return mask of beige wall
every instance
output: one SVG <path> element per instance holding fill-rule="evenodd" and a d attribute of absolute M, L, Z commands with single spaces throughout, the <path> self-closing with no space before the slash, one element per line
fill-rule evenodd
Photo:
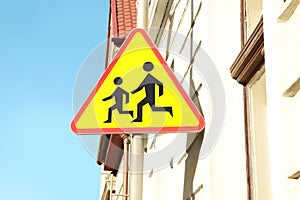
<path fill-rule="evenodd" d="M 300 184 L 299 180 L 288 179 L 288 177 L 300 169 L 300 147 L 298 141 L 300 140 L 299 131 L 299 112 L 300 108 L 299 93 L 294 97 L 284 97 L 282 94 L 289 88 L 291 84 L 299 78 L 300 74 L 300 62 L 299 58 L 300 42 L 300 29 L 299 25 L 300 21 L 300 11 L 298 7 L 289 20 L 285 22 L 278 22 L 278 18 L 282 13 L 284 9 L 290 1 L 284 2 L 274 2 L 264 1 L 265 37 L 266 69 L 267 94 L 268 110 L 268 124 L 270 149 L 272 182 L 273 195 L 274 199 L 297 199 L 300 195 Z"/>
<path fill-rule="evenodd" d="M 300 195 L 300 181 L 287 178 L 300 169 L 300 138 L 299 129 L 300 93 L 293 97 L 286 97 L 282 95 L 300 75 L 300 61 L 299 57 L 300 45 L 300 12 L 299 7 L 287 22 L 279 23 L 278 18 L 290 0 L 285 3 L 281 1 L 263 1 L 264 29 L 265 37 L 265 64 L 266 104 L 262 104 L 260 96 L 264 91 L 259 90 L 263 87 L 254 88 L 253 93 L 257 94 L 252 101 L 259 103 L 253 106 L 257 122 L 252 121 L 258 134 L 264 128 L 265 136 L 263 140 L 257 136 L 253 138 L 255 150 L 261 152 L 263 148 L 264 153 L 255 158 L 257 166 L 261 165 L 266 168 L 256 171 L 257 179 L 257 188 L 261 191 L 269 190 L 271 194 L 263 197 L 257 196 L 257 199 L 298 199 Z M 243 87 L 231 78 L 229 68 L 240 51 L 240 5 L 238 0 L 203 0 L 201 12 L 197 18 L 193 33 L 193 39 L 197 42 L 202 41 L 202 46 L 212 59 L 220 74 L 224 86 L 226 97 L 226 118 L 220 139 L 211 154 L 198 162 L 193 183 L 193 191 L 203 184 L 202 189 L 195 195 L 195 199 L 231 199 L 235 200 L 247 199 L 247 189 L 244 117 Z M 153 175 L 145 174 L 143 195 L 144 200 L 161 199 L 182 199 L 184 182 L 185 166 L 185 159 L 178 164 L 178 156 L 174 161 L 172 169 L 168 164 L 164 169 L 154 171 Z M 176 4 L 178 3 L 174 18 L 166 21 L 166 29 L 172 24 L 172 30 L 185 35 L 189 32 L 191 20 L 191 0 L 184 0 L 180 1 L 174 0 L 169 14 L 172 15 Z M 162 19 L 164 7 L 155 7 L 167 2 L 159 1 L 151 1 L 149 17 L 149 24 L 160 24 L 161 21 L 153 23 L 151 19 Z M 200 100 L 209 126 L 209 120 L 212 112 L 209 104 L 207 90 L 203 89 L 200 93 Z M 187 68 L 186 63 L 171 54 L 166 63 L 171 64 L 174 58 L 176 72 L 183 74 Z M 156 137 L 156 148 L 163 147 L 172 136 L 168 135 Z M 157 41 L 158 47 L 167 48 L 168 35 L 164 34 L 161 41 Z M 194 0 L 194 18 L 201 1 Z M 266 172 L 270 175 L 270 184 L 263 185 Z M 194 75 L 196 88 L 203 80 Z M 259 120 L 263 113 L 265 113 L 266 124 Z M 164 159 L 167 164 L 173 156 L 156 159 Z M 118 176 L 117 181 L 122 182 L 122 176 Z M 156 149 L 149 149 L 149 153 L 153 153 Z M 170 41 L 174 40 L 176 45 L 176 38 L 171 37 Z M 162 50 L 162 55 L 166 57 L 166 52 Z M 155 36 L 155 32 L 151 32 L 151 37 Z M 261 105 L 266 110 L 259 110 Z M 152 139 L 148 143 L 149 147 Z"/>
<path fill-rule="evenodd" d="M 231 0 L 221 1 L 214 0 L 209 2 L 209 34 L 208 32 L 209 37 L 208 41 L 209 53 L 216 65 L 223 80 L 225 90 L 227 107 L 226 116 L 223 133 L 221 138 L 211 155 L 211 199 L 247 199 L 246 174 L 245 144 L 244 129 L 243 96 L 242 86 L 232 79 L 229 72 L 229 69 L 240 50 L 240 28 L 239 13 L 240 7 L 238 1 Z"/>
<path fill-rule="evenodd" d="M 216 147 L 211 154 L 198 162 L 193 183 L 193 191 L 203 184 L 203 188 L 195 195 L 195 199 L 246 199 L 247 192 L 246 181 L 245 152 L 244 140 L 243 111 L 243 94 L 242 87 L 231 78 L 229 71 L 230 67 L 240 50 L 239 4 L 234 5 L 236 1 L 216 1 L 203 1 L 202 7 L 200 13 L 196 19 L 196 23 L 193 30 L 193 38 L 195 42 L 202 41 L 202 45 L 209 54 L 218 69 L 222 79 L 227 96 L 226 105 L 227 114 L 222 135 Z M 155 199 L 182 199 L 184 171 L 184 161 L 179 164 L 175 162 L 173 170 L 169 167 L 161 171 L 154 173 L 152 179 L 156 179 L 152 183 L 148 182 L 148 178 L 146 178 L 149 185 L 143 187 L 148 193 L 155 194 Z M 189 32 L 191 20 L 191 1 L 185 0 L 179 2 L 174 16 L 172 30 L 176 31 L 185 36 Z M 207 99 L 207 93 L 204 89 L 200 91 L 200 99 L 204 112 L 205 117 L 209 120 L 211 113 Z M 167 61 L 170 64 L 173 58 L 175 59 L 175 70 L 183 75 L 188 66 L 178 65 L 178 61 L 171 55 Z M 195 17 L 201 1 L 195 0 L 193 4 L 194 8 L 193 12 Z M 158 47 L 166 47 L 167 35 L 163 35 L 163 40 L 159 43 Z M 194 75 L 196 87 L 203 81 Z M 170 19 L 166 24 L 166 29 L 171 25 Z M 189 44 L 186 44 L 185 50 L 189 51 Z M 160 137 L 157 137 L 157 143 L 159 144 Z M 144 199 L 151 199 L 145 195 Z M 194 52 L 197 47 L 193 47 Z M 228 26 L 230 21 L 230 29 Z M 186 10 L 184 8 L 188 5 Z"/>

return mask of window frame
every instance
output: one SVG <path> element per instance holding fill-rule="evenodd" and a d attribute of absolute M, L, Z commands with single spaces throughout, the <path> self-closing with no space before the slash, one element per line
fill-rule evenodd
<path fill-rule="evenodd" d="M 254 175 L 255 171 L 253 163 L 252 156 L 254 151 L 253 147 L 253 143 L 251 137 L 251 120 L 250 122 L 251 114 L 251 109 L 249 103 L 250 94 L 249 91 L 249 86 L 253 83 L 253 79 L 264 69 L 265 58 L 264 57 L 264 38 L 263 21 L 263 17 L 262 17 L 254 30 L 251 35 L 247 41 L 247 31 L 246 8 L 246 0 L 241 0 L 241 11 L 240 15 L 241 19 L 241 46 L 242 48 L 240 52 L 230 69 L 231 74 L 232 78 L 242 85 L 243 85 L 244 109 L 245 138 L 246 165 L 247 185 L 248 199 L 255 199 L 255 179 Z"/>

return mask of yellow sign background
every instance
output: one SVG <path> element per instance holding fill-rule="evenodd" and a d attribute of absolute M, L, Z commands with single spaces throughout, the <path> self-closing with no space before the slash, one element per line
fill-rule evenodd
<path fill-rule="evenodd" d="M 173 79 L 170 75 L 160 61 L 145 37 L 140 31 L 136 31 L 120 56 L 115 58 L 112 63 L 112 67 L 91 100 L 82 112 L 78 119 L 74 122 L 77 129 L 110 129 L 119 128 L 117 129 L 128 128 L 132 129 L 139 128 L 149 128 L 187 127 L 199 127 L 199 118 L 191 108 L 182 94 L 183 90 L 178 91 L 178 85 L 174 84 L 174 76 L 172 73 Z M 130 93 L 137 88 L 148 74 L 149 73 L 163 84 L 163 95 L 159 96 L 158 91 L 158 86 L 155 86 L 155 96 L 156 106 L 167 107 L 171 106 L 173 110 L 173 117 L 167 112 L 153 112 L 148 104 L 143 107 L 143 115 L 142 122 L 132 122 L 137 116 L 137 104 L 146 97 L 145 88 L 134 94 Z M 108 117 L 108 109 L 115 104 L 115 98 L 104 102 L 103 99 L 111 95 L 118 86 L 129 93 L 129 103 L 125 103 L 125 94 L 123 97 L 123 110 L 133 110 L 134 116 L 127 114 L 120 114 L 116 108 L 112 113 L 112 119 L 111 123 L 104 123 Z M 153 70 L 149 72 L 143 70 L 143 64 L 150 61 L 154 66 Z M 113 80 L 117 77 L 121 77 L 123 81 L 121 85 L 115 85 Z"/>

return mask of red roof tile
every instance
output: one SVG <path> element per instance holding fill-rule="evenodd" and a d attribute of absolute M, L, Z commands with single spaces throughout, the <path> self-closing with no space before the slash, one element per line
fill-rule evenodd
<path fill-rule="evenodd" d="M 126 36 L 132 29 L 136 28 L 137 21 L 137 17 L 136 0 L 111 0 L 111 12 L 112 16 L 113 36 L 115 38 L 125 38 Z"/>

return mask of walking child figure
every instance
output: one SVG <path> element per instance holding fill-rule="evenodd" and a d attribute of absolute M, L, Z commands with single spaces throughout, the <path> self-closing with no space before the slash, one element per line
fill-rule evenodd
<path fill-rule="evenodd" d="M 129 103 L 129 93 L 125 91 L 125 90 L 118 86 L 112 94 L 112 95 L 109 96 L 101 100 L 105 101 L 115 98 L 115 105 L 114 105 L 108 109 L 108 119 L 103 123 L 111 123 L 112 115 L 112 111 L 116 109 L 117 109 L 120 114 L 130 114 L 132 118 L 133 116 L 133 111 L 127 111 L 123 110 L 123 98 L 124 94 L 126 98 L 126 104 Z M 117 76 L 114 80 L 114 84 L 117 85 L 121 85 L 123 81 L 122 78 L 118 77 Z"/>
<path fill-rule="evenodd" d="M 134 94 L 145 88 L 146 97 L 138 103 L 137 108 L 137 117 L 131 122 L 142 122 L 143 111 L 143 107 L 147 104 L 150 106 L 152 111 L 155 112 L 169 112 L 169 113 L 173 118 L 173 114 L 172 107 L 160 107 L 156 106 L 155 95 L 155 85 L 158 85 L 159 89 L 159 96 L 163 96 L 163 84 L 149 73 L 152 71 L 154 67 L 152 63 L 151 62 L 147 62 L 143 64 L 143 69 L 148 72 L 149 72 L 145 78 L 139 86 L 139 87 L 132 91 L 131 93 Z"/>

